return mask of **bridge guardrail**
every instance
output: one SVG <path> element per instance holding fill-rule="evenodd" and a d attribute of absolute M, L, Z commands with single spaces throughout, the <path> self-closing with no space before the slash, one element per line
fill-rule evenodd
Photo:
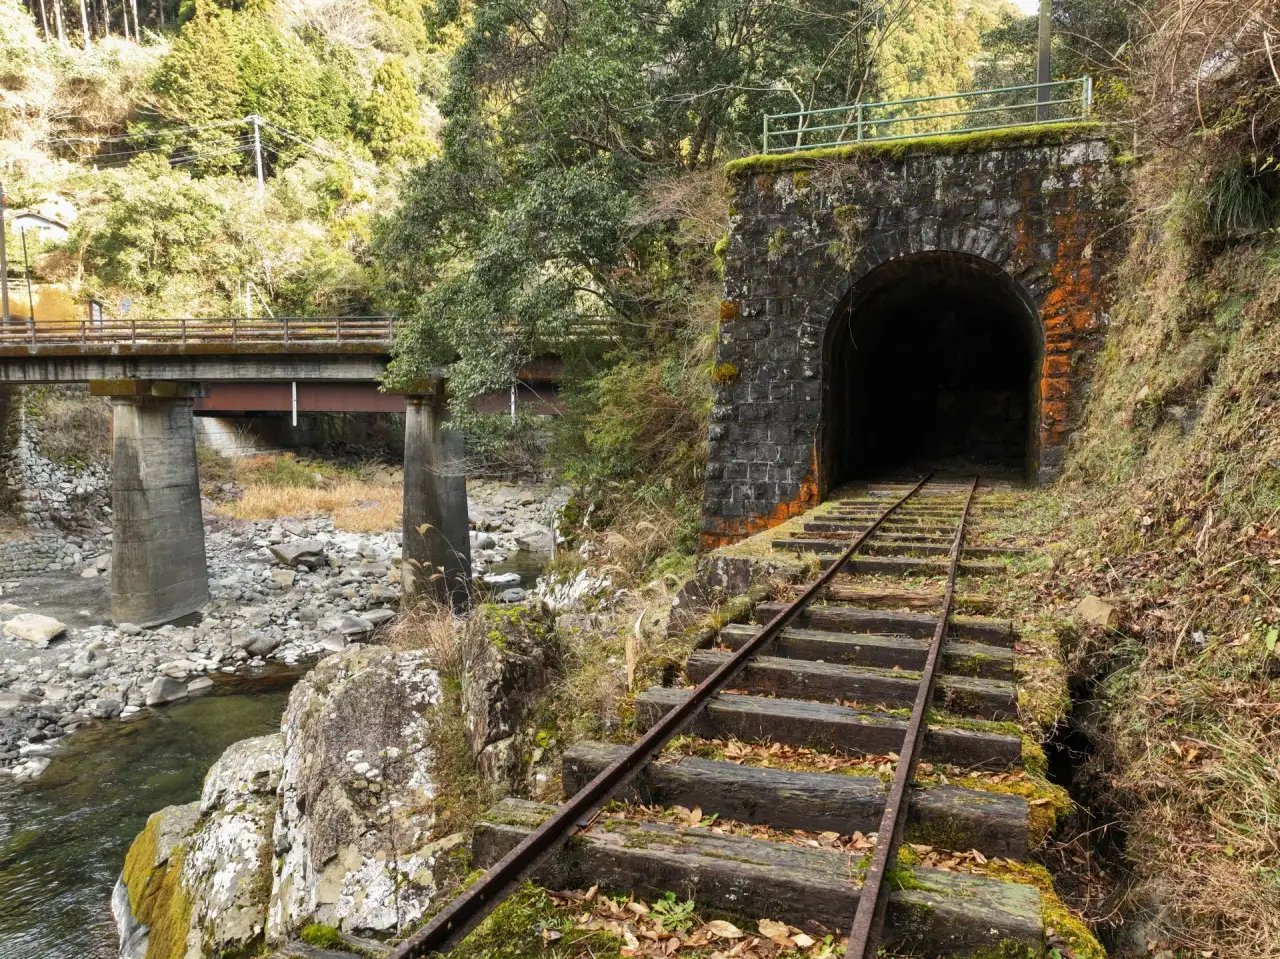
<path fill-rule="evenodd" d="M 75 345 L 136 348 L 157 345 L 203 345 L 316 344 L 392 344 L 396 318 L 385 316 L 357 317 L 306 317 L 208 318 L 107 319 L 97 323 L 90 320 L 25 322 L 18 326 L 0 326 L 0 346 L 43 346 Z"/>
<path fill-rule="evenodd" d="M 874 102 L 764 116 L 762 149 L 765 154 L 791 152 L 869 142 L 977 132 L 1048 123 L 1057 124 L 1088 120 L 1092 112 L 1092 79 L 1086 76 L 1074 79 L 892 101 Z"/>

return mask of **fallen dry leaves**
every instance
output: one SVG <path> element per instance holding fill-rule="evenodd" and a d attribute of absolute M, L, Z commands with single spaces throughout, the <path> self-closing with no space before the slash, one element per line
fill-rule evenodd
<path fill-rule="evenodd" d="M 717 815 L 706 816 L 698 806 L 692 810 L 678 805 L 666 807 L 627 803 L 614 803 L 603 813 L 605 819 L 660 823 L 687 828 L 701 828 L 715 834 L 757 839 L 780 843 L 861 853 L 873 849 L 876 841 L 875 834 L 865 835 L 859 831 L 845 836 L 833 831 L 780 830 L 763 824 L 750 824 L 722 818 Z"/>
<path fill-rule="evenodd" d="M 553 900 L 576 914 L 575 928 L 586 931 L 610 933 L 623 942 L 621 956 L 664 959 L 682 952 L 689 956 L 704 955 L 709 959 L 775 959 L 782 956 L 806 956 L 812 959 L 831 959 L 844 951 L 845 942 L 829 935 L 816 938 L 797 927 L 769 918 L 758 920 L 754 932 L 723 919 L 702 920 L 690 912 L 688 921 L 673 923 L 665 919 L 661 909 L 636 898 L 623 899 L 600 896 L 596 886 L 588 890 L 552 893 Z"/>

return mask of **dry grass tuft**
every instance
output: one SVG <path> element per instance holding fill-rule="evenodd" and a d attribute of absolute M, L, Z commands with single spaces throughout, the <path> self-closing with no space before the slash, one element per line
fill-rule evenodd
<path fill-rule="evenodd" d="M 362 478 L 370 473 L 366 470 L 340 470 L 322 462 L 299 460 L 294 454 L 266 455 L 230 460 L 207 451 L 201 451 L 201 476 L 217 482 L 234 481 L 244 489 L 241 498 L 218 507 L 219 514 L 246 520 L 275 519 L 288 516 L 304 517 L 331 516 L 336 528 L 353 532 L 376 532 L 397 529 L 401 526 L 403 484 Z"/>
<path fill-rule="evenodd" d="M 218 507 L 220 514 L 247 520 L 274 519 L 289 516 L 332 516 L 336 528 L 353 532 L 375 532 L 396 529 L 401 525 L 402 495 L 400 488 L 347 479 L 323 488 L 307 488 L 267 485 L 247 486 L 241 499 Z"/>
<path fill-rule="evenodd" d="M 484 617 L 479 615 L 464 618 L 455 614 L 450 606 L 425 600 L 415 606 L 404 610 L 390 629 L 386 642 L 391 648 L 399 650 L 426 650 L 432 665 L 444 678 L 459 681 L 485 656 L 489 642 L 484 625 Z"/>

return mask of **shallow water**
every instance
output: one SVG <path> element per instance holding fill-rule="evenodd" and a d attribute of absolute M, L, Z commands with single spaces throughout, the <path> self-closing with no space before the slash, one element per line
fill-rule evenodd
<path fill-rule="evenodd" d="M 533 589 L 538 579 L 552 558 L 551 552 L 533 552 L 519 549 L 509 554 L 505 561 L 494 563 L 485 569 L 485 573 L 501 573 L 512 572 L 520 574 L 521 578 L 520 586 L 527 590 Z M 482 585 L 482 587 L 496 593 L 507 587 L 495 588 Z"/>
<path fill-rule="evenodd" d="M 117 939 L 109 899 L 130 843 L 154 810 L 197 798 L 207 769 L 228 745 L 241 739 L 277 731 L 293 674 L 278 674 L 162 710 L 146 711 L 133 721 L 108 723 L 70 735 L 43 776 L 31 784 L 0 776 L 0 959 L 116 959 Z"/>

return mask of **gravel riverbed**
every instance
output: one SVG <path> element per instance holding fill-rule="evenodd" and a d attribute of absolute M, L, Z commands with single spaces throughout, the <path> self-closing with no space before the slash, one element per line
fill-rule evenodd
<path fill-rule="evenodd" d="M 400 532 L 354 533 L 336 530 L 326 518 L 244 521 L 206 516 L 206 545 L 212 601 L 192 619 L 146 630 L 130 624 L 111 625 L 109 618 L 110 534 L 60 533 L 46 529 L 0 543 L 0 696 L 0 770 L 21 779 L 41 775 L 61 738 L 88 723 L 124 718 L 208 692 L 222 679 L 279 664 L 305 667 L 321 657 L 368 638 L 395 616 L 400 596 Z M 552 549 L 553 516 L 566 499 L 563 491 L 480 481 L 468 485 L 474 572 L 497 600 L 517 603 L 526 596 L 518 573 L 486 573 L 518 551 L 543 552 Z"/>

